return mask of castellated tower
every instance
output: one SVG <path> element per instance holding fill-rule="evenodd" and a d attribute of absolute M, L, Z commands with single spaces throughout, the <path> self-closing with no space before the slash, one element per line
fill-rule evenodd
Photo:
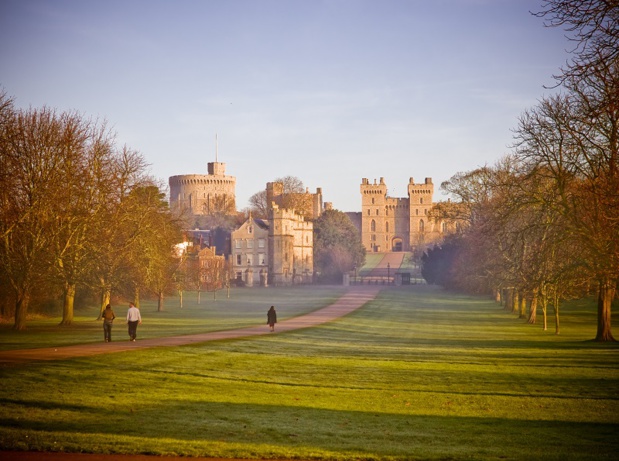
<path fill-rule="evenodd" d="M 212 162 L 207 165 L 208 175 L 195 174 L 171 176 L 169 180 L 170 192 L 170 209 L 175 210 L 186 210 L 190 214 L 196 216 L 212 215 L 217 213 L 232 214 L 236 213 L 235 194 L 236 178 L 225 174 L 225 163 L 217 162 Z"/>
<path fill-rule="evenodd" d="M 410 210 L 409 224 L 410 236 L 409 244 L 410 248 L 423 247 L 428 242 L 428 237 L 434 236 L 435 230 L 434 222 L 428 218 L 428 214 L 433 205 L 433 199 L 434 187 L 431 178 L 426 178 L 424 183 L 416 184 L 411 176 L 408 186 L 408 194 Z"/>
<path fill-rule="evenodd" d="M 313 223 L 291 210 L 281 209 L 273 202 L 269 208 L 269 233 L 268 237 L 269 284 L 277 286 L 301 283 L 311 283 L 313 274 Z"/>
<path fill-rule="evenodd" d="M 429 213 L 433 205 L 433 199 L 434 187 L 431 178 L 426 178 L 424 183 L 416 184 L 411 176 L 408 186 L 408 198 L 396 198 L 387 196 L 387 187 L 382 177 L 378 182 L 371 183 L 367 178 L 363 178 L 360 188 L 362 199 L 361 228 L 362 243 L 365 247 L 367 252 L 423 251 L 427 246 L 441 240 L 444 232 L 448 229 L 445 223 L 441 223 L 429 218 Z"/>

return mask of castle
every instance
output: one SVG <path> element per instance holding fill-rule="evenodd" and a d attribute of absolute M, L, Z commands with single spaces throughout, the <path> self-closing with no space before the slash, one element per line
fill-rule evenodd
<path fill-rule="evenodd" d="M 387 187 L 382 176 L 377 184 L 376 179 L 372 184 L 367 178 L 363 178 L 360 188 L 362 199 L 362 206 L 360 227 L 362 242 L 367 252 L 395 252 L 404 251 L 418 254 L 423 251 L 430 245 L 441 240 L 445 234 L 453 231 L 453 224 L 429 217 L 429 212 L 433 205 L 434 186 L 431 178 L 426 178 L 424 183 L 416 184 L 411 176 L 408 185 L 408 198 L 396 198 L 387 196 Z"/>
<path fill-rule="evenodd" d="M 195 174 L 171 176 L 169 180 L 170 194 L 170 209 L 176 211 L 183 210 L 192 215 L 209 215 L 217 213 L 236 214 L 235 192 L 236 178 L 225 174 L 225 163 L 217 162 L 212 162 L 207 165 L 208 175 Z"/>
<path fill-rule="evenodd" d="M 250 215 L 240 228 L 231 233 L 231 255 L 234 277 L 249 286 L 260 284 L 262 286 L 304 284 L 311 283 L 313 279 L 313 219 L 318 217 L 323 213 L 322 192 L 319 187 L 314 195 L 308 191 L 304 193 L 284 194 L 282 183 L 270 182 L 266 186 L 268 220 L 255 219 Z M 294 208 L 284 208 L 284 206 L 294 204 Z"/>
<path fill-rule="evenodd" d="M 249 215 L 244 223 L 230 234 L 229 251 L 232 277 L 248 286 L 287 285 L 313 282 L 313 220 L 319 217 L 332 204 L 322 202 L 322 191 L 319 187 L 315 192 L 284 194 L 284 185 L 276 182 L 267 183 L 266 191 L 267 219 L 257 219 Z M 433 205 L 434 186 L 430 177 L 418 185 L 411 177 L 407 187 L 409 195 L 405 198 L 395 198 L 387 195 L 387 187 L 382 176 L 377 184 L 363 177 L 360 188 L 362 203 L 361 213 L 348 213 L 360 232 L 362 243 L 368 252 L 413 252 L 418 256 L 429 246 L 441 240 L 445 234 L 455 231 L 454 224 L 429 217 L 429 213 Z M 217 213 L 236 214 L 235 203 L 236 177 L 225 175 L 225 163 L 216 162 L 208 164 L 208 175 L 182 175 L 169 177 L 171 210 L 183 210 L 194 216 L 205 216 Z"/>

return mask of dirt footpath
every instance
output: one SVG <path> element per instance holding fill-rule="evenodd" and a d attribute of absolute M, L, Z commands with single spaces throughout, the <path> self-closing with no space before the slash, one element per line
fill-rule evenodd
<path fill-rule="evenodd" d="M 34 361 L 60 360 L 64 359 L 155 347 L 170 347 L 219 340 L 243 338 L 253 336 L 271 334 L 266 325 L 240 329 L 192 335 L 150 339 L 133 342 L 120 342 L 88 344 L 64 347 L 6 351 L 0 351 L 0 367 L 13 366 Z M 317 326 L 334 320 L 356 310 L 376 297 L 380 289 L 375 287 L 354 287 L 333 304 L 308 314 L 283 321 L 276 324 L 278 333 Z M 224 461 L 218 458 L 171 457 L 140 455 L 117 455 L 70 453 L 56 453 L 0 451 L 0 461 L 193 461 Z M 239 461 L 227 459 L 225 461 Z"/>
<path fill-rule="evenodd" d="M 139 340 L 135 342 L 123 341 L 94 343 L 60 347 L 0 351 L 0 367 L 35 361 L 60 360 L 65 359 L 156 347 L 171 347 L 227 339 L 235 339 L 261 335 L 270 334 L 268 326 L 263 325 L 233 330 L 219 331 L 200 334 Z M 349 291 L 334 303 L 322 309 L 301 316 L 278 322 L 275 332 L 283 332 L 312 327 L 332 321 L 357 309 L 376 297 L 380 289 L 376 287 L 352 287 Z"/>

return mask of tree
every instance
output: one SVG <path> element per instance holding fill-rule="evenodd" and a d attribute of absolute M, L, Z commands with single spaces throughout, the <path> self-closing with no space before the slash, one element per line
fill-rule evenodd
<path fill-rule="evenodd" d="M 619 3 L 615 0 L 546 0 L 537 16 L 545 18 L 545 25 L 551 27 L 565 27 L 575 45 L 571 60 L 556 78 L 567 91 L 566 95 L 543 100 L 537 108 L 522 119 L 518 130 L 520 154 L 534 164 L 547 165 L 561 191 L 561 201 L 566 217 L 570 218 L 570 229 L 582 242 L 588 253 L 586 259 L 598 282 L 598 325 L 596 341 L 614 341 L 611 329 L 611 304 L 616 294 L 619 275 L 619 150 Z M 540 153 L 535 149 L 541 146 Z"/>
<path fill-rule="evenodd" d="M 3 170 L 0 203 L 2 207 L 0 224 L 2 239 L 0 255 L 4 273 L 15 294 L 15 330 L 23 330 L 26 326 L 26 318 L 31 297 L 36 287 L 48 282 L 51 276 L 52 259 L 54 244 L 57 240 L 58 226 L 57 203 L 65 197 L 64 191 L 70 179 L 67 175 L 75 158 L 75 152 L 64 150 L 63 136 L 68 135 L 72 124 L 80 122 L 74 114 L 59 114 L 48 108 L 20 111 L 9 111 L 4 101 L 0 106 L 4 107 L 0 129 L 0 164 Z"/>
<path fill-rule="evenodd" d="M 312 207 L 311 194 L 306 193 L 303 183 L 298 177 L 290 176 L 286 176 L 275 179 L 273 183 L 280 186 L 276 194 L 272 200 L 281 208 L 293 210 L 298 213 L 305 216 L 312 216 Z M 261 190 L 252 195 L 249 200 L 251 214 L 257 218 L 264 219 L 268 219 L 268 211 L 271 204 L 268 204 L 267 190 Z"/>
<path fill-rule="evenodd" d="M 131 285 L 135 287 L 134 297 L 137 301 L 140 288 L 145 288 L 157 295 L 158 303 L 158 311 L 164 311 L 164 297 L 166 292 L 172 288 L 175 273 L 177 274 L 182 261 L 175 251 L 175 245 L 181 241 L 181 222 L 173 217 L 169 210 L 166 198 L 157 186 L 151 184 L 134 188 L 128 196 L 132 203 L 133 214 L 138 218 L 134 225 L 139 231 L 139 238 L 134 239 L 129 251 L 132 270 Z"/>
<path fill-rule="evenodd" d="M 535 16 L 545 19 L 544 25 L 548 27 L 563 27 L 569 32 L 568 39 L 574 43 L 573 57 L 562 70 L 561 74 L 555 77 L 562 83 L 566 78 L 575 78 L 579 79 L 588 75 L 591 69 L 603 66 L 610 62 L 616 62 L 619 57 L 619 2 L 615 0 L 545 0 L 541 6 L 541 11 L 534 13 Z"/>
<path fill-rule="evenodd" d="M 100 313 L 109 302 L 114 287 L 133 285 L 140 274 L 135 272 L 130 260 L 132 252 L 143 233 L 141 222 L 145 217 L 133 191 L 153 183 L 144 174 L 146 166 L 144 159 L 139 153 L 125 146 L 114 154 L 112 165 L 112 175 L 108 185 L 108 198 L 97 217 L 99 223 L 90 234 L 92 266 L 90 281 L 91 285 L 99 290 L 101 295 Z M 136 305 L 140 299 L 135 299 Z"/>
<path fill-rule="evenodd" d="M 249 199 L 249 203 L 250 205 L 249 210 L 255 218 L 263 219 L 267 219 L 268 215 L 267 196 L 266 189 L 254 193 Z"/>
<path fill-rule="evenodd" d="M 319 218 L 314 221 L 314 259 L 315 269 L 322 274 L 323 280 L 334 282 L 341 282 L 343 274 L 363 265 L 365 261 L 366 252 L 357 229 L 346 214 L 337 210 L 326 210 Z"/>
<path fill-rule="evenodd" d="M 91 238 L 95 227 L 99 225 L 100 213 L 105 207 L 109 197 L 107 184 L 111 181 L 112 173 L 110 166 L 113 162 L 113 136 L 106 129 L 105 125 L 99 126 L 90 121 L 84 121 L 75 117 L 63 137 L 62 144 L 66 156 L 73 159 L 65 164 L 68 169 L 64 173 L 67 180 L 60 196 L 53 205 L 57 218 L 56 223 L 58 230 L 53 248 L 55 276 L 63 286 L 63 309 L 61 325 L 72 324 L 76 291 L 78 284 L 86 284 L 91 268 L 92 245 Z M 82 173 L 75 174 L 76 170 Z"/>

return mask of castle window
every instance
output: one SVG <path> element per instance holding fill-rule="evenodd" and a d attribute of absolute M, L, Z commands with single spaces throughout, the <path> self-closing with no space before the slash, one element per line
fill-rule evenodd
<path fill-rule="evenodd" d="M 242 243 L 240 239 L 236 239 L 235 242 L 235 248 L 237 249 L 241 249 L 242 247 Z"/>
<path fill-rule="evenodd" d="M 247 265 L 250 266 L 253 264 L 252 257 L 254 255 L 250 254 L 245 255 L 247 256 Z"/>
<path fill-rule="evenodd" d="M 372 234 L 371 237 L 371 241 L 376 241 L 376 235 Z"/>
<path fill-rule="evenodd" d="M 371 231 L 374 232 L 376 231 L 376 224 L 375 220 L 372 220 L 371 223 Z"/>
<path fill-rule="evenodd" d="M 259 239 L 258 240 L 258 248 L 265 248 L 265 239 L 263 238 Z"/>
<path fill-rule="evenodd" d="M 419 232 L 424 232 L 425 225 L 423 220 L 420 220 L 419 225 Z"/>
<path fill-rule="evenodd" d="M 379 213 L 379 211 L 377 208 L 376 210 L 376 214 L 378 217 Z"/>
<path fill-rule="evenodd" d="M 236 257 L 236 262 L 237 266 L 240 266 L 242 263 L 242 256 L 241 254 L 237 254 Z"/>
<path fill-rule="evenodd" d="M 372 200 L 372 204 L 375 204 L 375 199 L 373 196 Z"/>
<path fill-rule="evenodd" d="M 249 249 L 253 249 L 254 247 L 254 240 L 252 239 L 248 239 L 247 242 L 247 248 Z"/>
<path fill-rule="evenodd" d="M 371 211 L 369 208 L 367 211 L 368 217 L 370 215 Z"/>
<path fill-rule="evenodd" d="M 259 253 L 258 256 L 258 264 L 262 266 L 266 265 L 266 258 L 265 253 Z"/>
<path fill-rule="evenodd" d="M 415 211 L 416 216 L 417 215 L 419 215 L 419 211 L 417 208 Z"/>
<path fill-rule="evenodd" d="M 420 201 L 420 202 L 418 203 L 423 204 L 423 196 L 422 198 L 421 196 Z"/>
<path fill-rule="evenodd" d="M 389 222 L 386 222 L 386 232 L 389 232 Z"/>
<path fill-rule="evenodd" d="M 253 233 L 253 226 L 249 226 L 248 228 L 248 232 L 249 234 Z"/>

